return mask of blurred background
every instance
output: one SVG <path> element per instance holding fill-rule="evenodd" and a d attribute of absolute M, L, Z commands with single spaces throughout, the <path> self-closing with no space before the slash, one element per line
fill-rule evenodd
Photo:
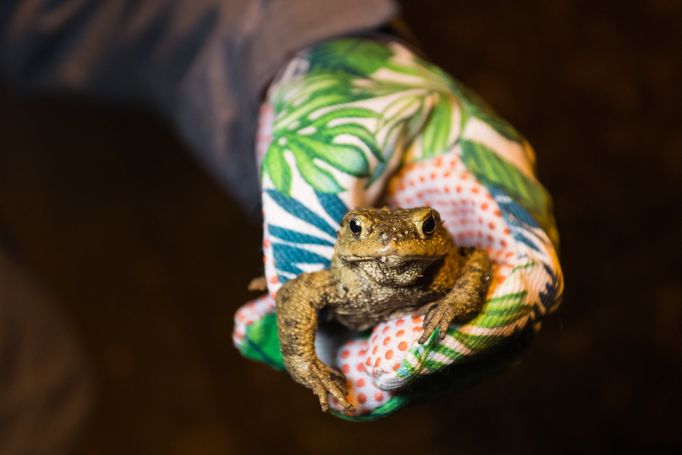
<path fill-rule="evenodd" d="M 599 452 L 641 448 L 681 449 L 682 291 L 679 262 L 682 143 L 679 61 L 682 2 L 671 0 L 632 1 L 492 0 L 475 2 L 423 0 L 403 3 L 403 14 L 429 57 L 478 92 L 530 139 L 537 152 L 539 175 L 554 197 L 567 288 L 562 308 L 550 318 L 519 365 L 469 390 L 412 406 L 383 421 L 369 424 L 348 423 L 321 413 L 312 395 L 285 375 L 241 358 L 230 342 L 233 311 L 252 296 L 245 287 L 251 278 L 261 274 L 260 227 L 248 221 L 224 192 L 200 169 L 174 131 L 154 115 L 134 107 L 117 107 L 64 97 L 21 98 L 0 88 L 0 213 L 23 260 L 71 324 L 91 367 L 98 399 L 77 447 L 77 453 L 155 453 L 186 454 L 251 453 L 256 449 L 338 453 L 422 452 L 427 453 L 496 453 Z"/>

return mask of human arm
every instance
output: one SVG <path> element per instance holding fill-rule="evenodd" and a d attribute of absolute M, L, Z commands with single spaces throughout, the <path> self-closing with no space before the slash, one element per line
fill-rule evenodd
<path fill-rule="evenodd" d="M 379 26 L 395 15 L 395 5 L 390 0 L 333 0 L 322 2 L 314 0 L 152 0 L 141 2 L 133 0 L 68 0 L 48 2 L 43 0 L 5 0 L 0 6 L 0 69 L 13 88 L 31 92 L 45 90 L 67 92 L 120 101 L 135 100 L 144 102 L 159 112 L 175 126 L 202 163 L 231 193 L 247 211 L 255 213 L 258 206 L 257 172 L 252 152 L 258 106 L 269 81 L 293 53 L 313 43 L 336 36 L 362 32 Z"/>

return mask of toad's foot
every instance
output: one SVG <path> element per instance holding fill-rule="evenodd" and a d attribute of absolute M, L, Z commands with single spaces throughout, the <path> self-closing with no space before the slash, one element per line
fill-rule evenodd
<path fill-rule="evenodd" d="M 329 408 L 328 399 L 330 393 L 347 412 L 353 412 L 354 408 L 351 403 L 347 400 L 346 378 L 341 372 L 328 366 L 318 359 L 316 359 L 310 362 L 306 362 L 305 366 L 301 365 L 301 368 L 296 368 L 292 375 L 300 383 L 310 389 L 319 400 L 322 410 L 326 412 Z"/>
<path fill-rule="evenodd" d="M 425 319 L 423 332 L 418 341 L 421 344 L 425 343 L 437 328 L 439 331 L 439 339 L 444 340 L 449 326 L 453 321 L 462 322 L 467 321 L 474 317 L 480 310 L 484 302 L 491 276 L 491 265 L 488 255 L 484 250 L 477 249 L 469 253 L 462 268 L 462 273 L 453 289 L 443 298 L 425 307 L 427 313 Z"/>
<path fill-rule="evenodd" d="M 262 277 L 257 277 L 252 279 L 248 285 L 248 290 L 251 291 L 263 291 L 267 290 L 267 282 L 265 277 L 261 276 Z"/>
<path fill-rule="evenodd" d="M 450 294 L 442 299 L 427 305 L 418 311 L 420 314 L 426 314 L 423 326 L 423 332 L 418 341 L 420 344 L 424 344 L 435 330 L 438 329 L 438 336 L 439 340 L 443 340 L 447 333 L 449 326 L 454 322 L 462 323 L 469 320 L 477 314 L 480 308 L 482 301 L 480 295 L 469 293 L 465 290 L 459 290 L 458 292 Z"/>
<path fill-rule="evenodd" d="M 435 330 L 438 329 L 438 336 L 440 341 L 445 338 L 449 326 L 458 314 L 457 307 L 450 300 L 441 300 L 425 306 L 418 312 L 426 315 L 423 326 L 423 332 L 418 341 L 420 344 L 424 344 Z"/>

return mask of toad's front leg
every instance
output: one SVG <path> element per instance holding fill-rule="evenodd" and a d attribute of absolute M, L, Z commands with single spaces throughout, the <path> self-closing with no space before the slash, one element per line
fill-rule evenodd
<path fill-rule="evenodd" d="M 346 398 L 345 378 L 342 373 L 324 364 L 317 356 L 314 344 L 318 318 L 318 311 L 327 304 L 329 295 L 334 291 L 328 270 L 303 274 L 283 285 L 276 295 L 276 306 L 278 333 L 285 367 L 295 381 L 310 389 L 317 396 L 324 411 L 328 411 L 328 394 L 332 395 L 347 411 L 352 411 L 353 407 Z"/>
<path fill-rule="evenodd" d="M 490 260 L 486 252 L 480 249 L 476 249 L 464 256 L 460 277 L 448 294 L 430 306 L 424 322 L 424 330 L 418 341 L 421 345 L 426 342 L 434 330 L 439 329 L 439 340 L 444 338 L 451 323 L 469 320 L 479 312 L 485 299 L 492 273 Z"/>

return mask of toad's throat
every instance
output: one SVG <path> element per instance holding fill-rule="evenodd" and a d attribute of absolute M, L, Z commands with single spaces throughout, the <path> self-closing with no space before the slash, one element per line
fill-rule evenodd
<path fill-rule="evenodd" d="M 432 270 L 442 263 L 443 256 L 410 256 L 386 255 L 374 257 L 347 256 L 343 258 L 353 270 L 363 274 L 373 281 L 383 286 L 405 287 L 420 284 L 424 279 L 428 279 L 432 274 Z"/>

